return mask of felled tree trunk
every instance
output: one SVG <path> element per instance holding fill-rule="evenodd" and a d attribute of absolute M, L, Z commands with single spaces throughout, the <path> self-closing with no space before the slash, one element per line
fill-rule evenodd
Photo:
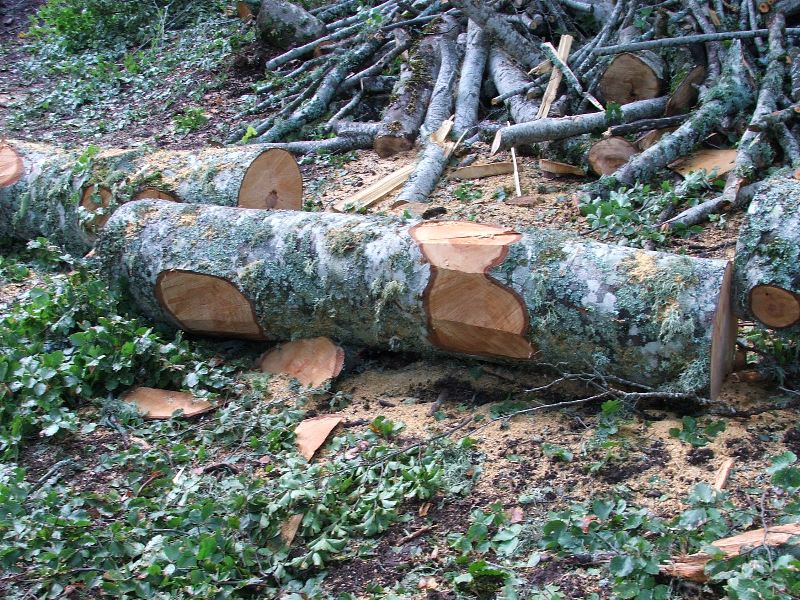
<path fill-rule="evenodd" d="M 643 51 L 636 53 L 622 53 L 615 56 L 605 69 L 599 80 L 598 88 L 602 98 L 607 102 L 615 102 L 622 105 L 632 102 L 658 97 L 662 94 L 666 66 L 658 55 L 650 51 Z M 628 27 L 619 33 L 619 43 L 628 43 L 641 33 L 636 27 Z"/>
<path fill-rule="evenodd" d="M 738 310 L 743 317 L 757 320 L 766 326 L 793 335 L 800 333 L 800 257 L 800 182 L 793 178 L 782 176 L 773 178 L 763 185 L 750 203 L 738 240 L 735 259 L 736 291 Z"/>
<path fill-rule="evenodd" d="M 321 336 L 356 345 L 424 353 L 464 355 L 527 365 L 544 362 L 582 371 L 588 368 L 663 389 L 716 393 L 730 363 L 734 332 L 729 311 L 729 268 L 724 261 L 698 259 L 579 240 L 558 232 L 539 230 L 525 233 L 467 222 L 408 222 L 343 214 L 242 210 L 148 200 L 127 204 L 115 212 L 104 231 L 98 251 L 112 280 L 126 281 L 135 302 L 151 318 L 201 334 L 274 340 Z"/>
<path fill-rule="evenodd" d="M 231 148 L 208 148 L 204 150 L 151 152 L 147 147 L 128 150 L 106 150 L 93 155 L 82 156 L 52 146 L 14 140 L 7 142 L 6 149 L 14 152 L 21 164 L 19 178 L 0 189 L 0 239 L 29 240 L 42 235 L 74 252 L 86 252 L 91 246 L 96 230 L 102 227 L 110 214 L 118 205 L 133 199 L 158 198 L 181 202 L 214 204 L 252 208 L 300 209 L 302 205 L 302 178 L 295 159 L 287 151 L 254 145 Z"/>
<path fill-rule="evenodd" d="M 500 96 L 504 95 L 516 90 L 523 88 L 530 83 L 523 72 L 517 67 L 512 62 L 504 52 L 495 47 L 491 47 L 489 57 L 489 72 Z M 539 109 L 538 103 L 527 100 L 524 94 L 517 94 L 506 99 L 505 102 L 511 116 L 515 123 L 522 123 L 535 120 Z"/>
<path fill-rule="evenodd" d="M 402 65 L 399 83 L 393 93 L 394 100 L 384 111 L 381 125 L 374 137 L 374 150 L 382 158 L 413 148 L 417 136 L 427 111 L 439 67 L 439 54 L 437 50 L 438 36 L 422 40 L 407 64 Z"/>
<path fill-rule="evenodd" d="M 323 35 L 325 31 L 325 26 L 321 21 L 296 4 L 283 0 L 263 0 L 257 14 L 256 25 L 260 38 L 265 42 L 273 46 L 283 49 L 287 49 L 292 46 L 306 43 Z"/>
<path fill-rule="evenodd" d="M 468 24 L 466 50 L 463 65 L 461 69 L 456 100 L 455 115 L 453 132 L 456 137 L 476 126 L 478 122 L 478 115 L 480 100 L 480 91 L 489 51 L 487 36 L 475 22 L 470 20 Z"/>

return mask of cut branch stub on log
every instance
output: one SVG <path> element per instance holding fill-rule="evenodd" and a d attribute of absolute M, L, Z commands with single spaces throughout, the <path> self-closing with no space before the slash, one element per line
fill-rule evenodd
<path fill-rule="evenodd" d="M 256 340 L 264 340 L 265 336 L 256 318 L 251 302 L 231 283 L 220 277 L 181 270 L 161 271 L 155 286 L 155 294 L 164 311 L 171 315 L 181 328 L 193 333 L 208 335 L 229 335 Z"/>
<path fill-rule="evenodd" d="M 10 145 L 0 142 L 0 188 L 11 186 L 19 180 L 23 173 L 23 162 L 21 157 L 14 148 Z"/>
<path fill-rule="evenodd" d="M 594 173 L 600 176 L 604 175 L 608 175 L 614 172 L 629 160 L 633 156 L 639 153 L 635 145 L 629 142 L 625 138 L 619 137 L 610 137 L 594 144 L 589 151 L 587 159 L 590 167 Z"/>
<path fill-rule="evenodd" d="M 147 387 L 138 387 L 131 390 L 121 397 L 123 401 L 133 403 L 146 419 L 170 419 L 176 411 L 181 410 L 184 417 L 191 417 L 205 413 L 215 408 L 209 401 L 195 397 L 188 393 L 172 391 Z"/>
<path fill-rule="evenodd" d="M 738 309 L 741 316 L 754 319 L 769 327 L 793 333 L 798 332 L 800 321 L 800 244 L 797 239 L 800 228 L 800 182 L 791 177 L 777 176 L 768 180 L 768 184 L 762 186 L 751 201 L 740 232 L 736 250 L 736 284 Z"/>
<path fill-rule="evenodd" d="M 725 311 L 725 298 L 730 292 L 725 275 L 727 262 L 611 246 L 546 230 L 520 232 L 469 223 L 415 225 L 392 219 L 343 214 L 248 210 L 145 200 L 120 206 L 104 229 L 98 250 L 112 280 L 126 282 L 132 298 L 151 319 L 176 325 L 192 316 L 194 328 L 222 336 L 252 337 L 259 329 L 271 340 L 325 336 L 353 345 L 430 354 L 470 355 L 523 365 L 545 362 L 575 370 L 594 363 L 601 371 L 642 384 L 690 392 L 717 393 L 713 383 L 724 377 L 733 356 L 711 360 L 718 339 L 728 340 L 731 315 Z M 224 293 L 235 308 L 212 309 Z M 214 278 L 228 282 L 223 291 L 206 283 Z M 177 290 L 159 290 L 167 276 Z M 242 317 L 231 320 L 226 315 L 236 310 Z"/>
<path fill-rule="evenodd" d="M 287 374 L 296 379 L 303 385 L 314 387 L 320 387 L 328 381 L 338 376 L 344 365 L 344 350 L 332 342 L 329 338 L 323 337 L 291 341 L 267 352 L 259 359 L 259 365 L 262 371 L 275 374 Z"/>

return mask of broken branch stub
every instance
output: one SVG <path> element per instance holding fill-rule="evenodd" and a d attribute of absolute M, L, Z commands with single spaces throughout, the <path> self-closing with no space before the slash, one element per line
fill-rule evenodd
<path fill-rule="evenodd" d="M 211 305 L 218 289 L 197 287 L 173 304 L 163 303 L 165 273 L 179 272 L 223 280 L 253 308 L 238 313 L 253 320 L 244 331 L 247 336 L 258 327 L 266 339 L 276 340 L 323 335 L 355 345 L 428 354 L 466 355 L 521 365 L 563 363 L 565 369 L 584 369 L 587 362 L 610 374 L 647 385 L 715 395 L 732 362 L 732 317 L 728 309 L 730 288 L 726 262 L 611 246 L 546 230 L 520 232 L 484 225 L 457 222 L 412 224 L 389 219 L 344 214 L 260 211 L 144 200 L 118 208 L 106 226 L 100 248 L 112 279 L 126 281 L 133 299 L 150 318 L 177 326 L 193 315 L 202 328 L 220 336 L 241 336 L 242 323 L 209 323 L 194 304 Z"/>

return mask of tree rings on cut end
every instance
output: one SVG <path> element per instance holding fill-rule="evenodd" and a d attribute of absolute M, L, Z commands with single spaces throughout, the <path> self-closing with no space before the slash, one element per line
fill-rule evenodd
<path fill-rule="evenodd" d="M 23 160 L 16 150 L 10 144 L 0 144 L 0 188 L 9 187 L 18 181 L 21 177 L 23 173 Z"/>
<path fill-rule="evenodd" d="M 635 145 L 623 138 L 614 136 L 600 141 L 593 145 L 588 154 L 588 163 L 593 172 L 599 176 L 612 174 L 628 161 L 633 156 L 637 155 L 639 152 Z"/>
<path fill-rule="evenodd" d="M 207 400 L 196 398 L 188 393 L 145 387 L 138 387 L 126 393 L 122 398 L 123 401 L 130 402 L 136 405 L 138 409 L 146 419 L 168 419 L 178 410 L 182 410 L 182 416 L 190 417 L 205 413 L 213 409 L 213 405 Z"/>
<path fill-rule="evenodd" d="M 710 386 L 709 395 L 712 400 L 716 400 L 720 392 L 726 377 L 732 371 L 736 347 L 737 321 L 732 309 L 732 287 L 733 265 L 729 262 L 724 273 L 715 313 L 712 335 L 710 358 Z"/>
<path fill-rule="evenodd" d="M 766 326 L 773 328 L 782 328 L 791 326 L 800 322 L 800 300 L 797 294 L 777 286 L 769 285 L 759 285 L 752 288 L 750 292 L 750 307 L 755 317 Z"/>
<path fill-rule="evenodd" d="M 424 301 L 429 321 L 429 341 L 441 349 L 467 354 L 497 356 L 518 359 L 529 359 L 534 351 L 525 335 L 528 327 L 528 313 L 522 299 L 513 291 L 487 275 L 488 270 L 502 262 L 508 251 L 507 247 L 521 239 L 521 235 L 513 230 L 468 222 L 443 221 L 426 223 L 414 226 L 410 232 L 431 265 L 431 276 L 424 295 Z"/>
<path fill-rule="evenodd" d="M 294 156 L 285 150 L 277 149 L 269 149 L 262 153 L 251 163 L 246 172 L 239 191 L 237 206 L 243 208 L 298 210 L 302 209 L 302 197 L 303 187 L 302 176 Z"/>
<path fill-rule="evenodd" d="M 606 102 L 615 102 L 622 105 L 637 101 L 655 98 L 661 94 L 662 80 L 649 60 L 638 54 L 622 53 L 615 57 L 602 75 L 599 84 L 599 90 Z"/>
<path fill-rule="evenodd" d="M 180 200 L 172 193 L 153 187 L 145 187 L 134 195 L 131 200 L 133 201 L 145 199 L 156 199 L 177 202 Z"/>
<path fill-rule="evenodd" d="M 266 336 L 258 323 L 251 303 L 232 283 L 220 277 L 179 270 L 163 271 L 158 277 L 155 290 L 156 296 L 163 309 L 173 317 L 184 330 L 194 333 L 223 337 L 235 337 L 256 340 L 264 340 Z"/>
<path fill-rule="evenodd" d="M 325 336 L 316 338 L 292 341 L 284 344 L 263 354 L 259 361 L 259 366 L 263 372 L 290 375 L 306 386 L 319 387 L 329 380 L 338 376 L 344 365 L 344 351 Z"/>
<path fill-rule="evenodd" d="M 100 186 L 97 190 L 97 196 L 99 196 L 99 204 L 95 195 L 96 186 L 90 185 L 84 189 L 81 197 L 80 206 L 86 210 L 93 213 L 101 209 L 108 209 L 112 196 L 111 190 L 104 186 Z M 98 215 L 84 224 L 84 228 L 88 231 L 95 232 L 102 229 L 111 216 L 109 213 Z"/>

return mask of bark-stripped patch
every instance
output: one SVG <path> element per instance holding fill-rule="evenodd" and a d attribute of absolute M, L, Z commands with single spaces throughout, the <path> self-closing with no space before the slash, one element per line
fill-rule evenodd
<path fill-rule="evenodd" d="M 18 181 L 21 177 L 23 173 L 23 160 L 17 151 L 10 144 L 0 144 L 0 188 L 9 187 Z"/>
<path fill-rule="evenodd" d="M 155 291 L 156 297 L 162 308 L 176 320 L 182 328 L 193 333 L 223 337 L 235 337 L 254 340 L 265 340 L 266 336 L 258 322 L 252 304 L 234 284 L 221 277 L 180 270 L 162 271 L 157 278 Z"/>
<path fill-rule="evenodd" d="M 523 301 L 515 291 L 502 285 L 487 274 L 490 269 L 502 263 L 508 253 L 508 246 L 520 240 L 520 234 L 508 229 L 466 222 L 445 221 L 425 223 L 413 227 L 410 232 L 431 265 L 431 277 L 425 291 L 424 302 L 428 314 L 429 340 L 436 346 L 449 351 L 472 354 L 527 359 L 535 352 L 526 336 L 528 325 L 528 313 Z"/>

